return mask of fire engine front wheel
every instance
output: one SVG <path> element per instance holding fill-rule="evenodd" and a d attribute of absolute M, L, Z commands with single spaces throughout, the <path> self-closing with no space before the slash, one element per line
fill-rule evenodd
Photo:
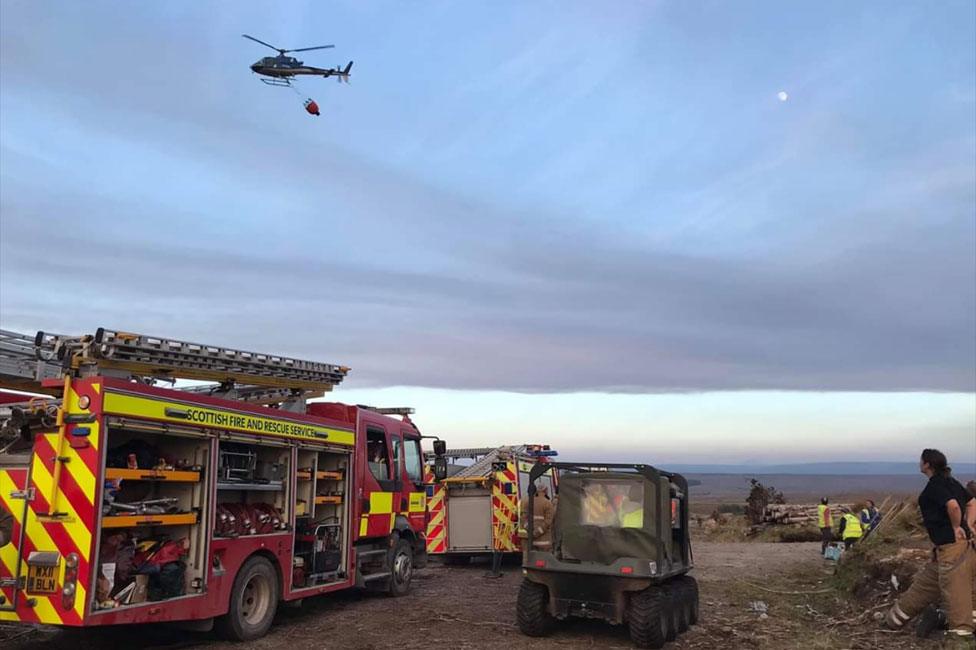
<path fill-rule="evenodd" d="M 231 595 L 228 613 L 216 621 L 217 631 L 222 637 L 237 641 L 253 640 L 264 635 L 270 627 L 276 612 L 279 597 L 276 571 L 270 561 L 262 557 L 252 557 L 242 567 L 235 579 Z"/>
<path fill-rule="evenodd" d="M 410 590 L 413 571 L 413 549 L 407 540 L 399 539 L 392 550 L 390 562 L 391 574 L 389 585 L 389 594 L 393 596 L 401 596 L 407 594 Z"/>

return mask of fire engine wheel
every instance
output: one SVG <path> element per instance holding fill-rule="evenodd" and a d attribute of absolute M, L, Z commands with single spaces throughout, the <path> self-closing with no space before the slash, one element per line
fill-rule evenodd
<path fill-rule="evenodd" d="M 548 611 L 549 595 L 547 587 L 524 578 L 520 587 L 517 599 L 517 621 L 520 631 L 527 636 L 540 637 L 548 635 L 553 631 L 555 620 Z"/>
<path fill-rule="evenodd" d="M 628 615 L 628 625 L 631 638 L 635 645 L 642 648 L 661 648 L 667 640 L 670 624 L 670 614 L 668 604 L 668 594 L 662 589 L 658 587 L 651 587 L 635 594 L 631 597 Z"/>
<path fill-rule="evenodd" d="M 688 613 L 688 621 L 689 625 L 694 625 L 698 623 L 699 617 L 699 591 L 697 582 L 692 576 L 684 575 L 674 581 L 680 586 L 683 593 Z"/>
<path fill-rule="evenodd" d="M 403 539 L 399 539 L 392 550 L 390 565 L 391 574 L 388 593 L 393 596 L 399 596 L 406 595 L 410 591 L 413 572 L 413 551 L 409 542 Z"/>
<path fill-rule="evenodd" d="M 279 590 L 276 571 L 270 561 L 262 557 L 252 557 L 242 566 L 235 579 L 231 595 L 228 613 L 216 621 L 220 636 L 237 641 L 246 641 L 255 639 L 264 635 L 270 627 L 275 615 L 279 598 Z"/>

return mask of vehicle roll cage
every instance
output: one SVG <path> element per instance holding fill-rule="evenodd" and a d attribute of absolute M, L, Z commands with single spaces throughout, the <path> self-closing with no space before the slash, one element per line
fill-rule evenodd
<path fill-rule="evenodd" d="M 688 498 L 688 481 L 680 474 L 665 471 L 646 464 L 613 463 L 537 462 L 532 467 L 529 473 L 529 484 L 526 492 L 531 497 L 527 500 L 526 515 L 527 522 L 534 522 L 534 497 L 537 493 L 536 480 L 546 473 L 552 471 L 566 471 L 581 474 L 590 473 L 597 474 L 602 473 L 631 474 L 657 485 L 661 477 L 665 477 L 678 488 L 678 494 L 671 493 L 670 497 L 678 497 L 682 503 L 680 518 L 680 527 L 687 543 L 687 532 L 689 521 L 689 514 L 686 506 Z M 522 548 L 526 562 L 533 550 L 534 536 L 534 526 L 528 523 L 525 527 L 526 538 Z M 693 563 L 690 546 L 688 543 L 686 562 Z M 663 547 L 661 540 L 657 540 L 658 546 Z"/>
<path fill-rule="evenodd" d="M 549 462 L 544 464 L 540 463 L 534 464 L 529 475 L 530 484 L 528 490 L 530 497 L 536 494 L 535 481 L 544 474 L 553 469 L 579 473 L 600 472 L 607 472 L 611 471 L 623 473 L 633 473 L 655 483 L 662 475 L 679 486 L 683 493 L 687 494 L 688 486 L 687 480 L 680 474 L 665 471 L 646 464 L 608 463 Z"/>

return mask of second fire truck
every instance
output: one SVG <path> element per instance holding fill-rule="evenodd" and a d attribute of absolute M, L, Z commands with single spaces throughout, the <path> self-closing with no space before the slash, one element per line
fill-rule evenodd
<path fill-rule="evenodd" d="M 536 462 L 546 462 L 558 453 L 547 445 L 525 444 L 488 448 L 472 448 L 445 450 L 441 457 L 452 463 L 446 479 L 436 482 L 432 471 L 429 475 L 427 494 L 430 517 L 427 529 L 427 550 L 429 554 L 443 557 L 447 562 L 456 564 L 465 563 L 472 557 L 496 552 L 517 553 L 521 550 L 519 531 L 523 500 L 527 499 L 528 473 Z M 542 478 L 550 498 L 555 498 L 554 478 L 548 475 Z M 430 452 L 428 461 L 435 464 L 437 456 Z"/>
<path fill-rule="evenodd" d="M 305 403 L 341 382 L 349 369 L 339 366 L 100 329 L 92 336 L 28 336 L 0 332 L 0 386 L 47 395 L 0 406 L 6 416 L 0 424 L 0 525 L 0 621 L 71 626 L 89 626 L 194 620 L 200 628 L 214 622 L 225 637 L 244 641 L 266 633 L 280 603 L 358 586 L 399 595 L 409 591 L 414 568 L 425 564 L 427 520 L 421 435 L 406 409 L 381 409 L 336 403 Z M 180 391 L 151 384 L 179 378 L 217 382 Z M 437 458 L 438 474 L 447 471 L 443 459 Z"/>

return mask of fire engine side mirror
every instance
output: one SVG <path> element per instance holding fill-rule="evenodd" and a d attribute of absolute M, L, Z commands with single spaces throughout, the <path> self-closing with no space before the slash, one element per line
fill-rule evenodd
<path fill-rule="evenodd" d="M 439 456 L 434 459 L 434 465 L 433 472 L 436 481 L 441 481 L 447 478 L 448 471 L 446 458 Z"/>
<path fill-rule="evenodd" d="M 435 456 L 443 456 L 446 452 L 446 441 L 437 439 L 433 441 L 433 449 Z"/>

